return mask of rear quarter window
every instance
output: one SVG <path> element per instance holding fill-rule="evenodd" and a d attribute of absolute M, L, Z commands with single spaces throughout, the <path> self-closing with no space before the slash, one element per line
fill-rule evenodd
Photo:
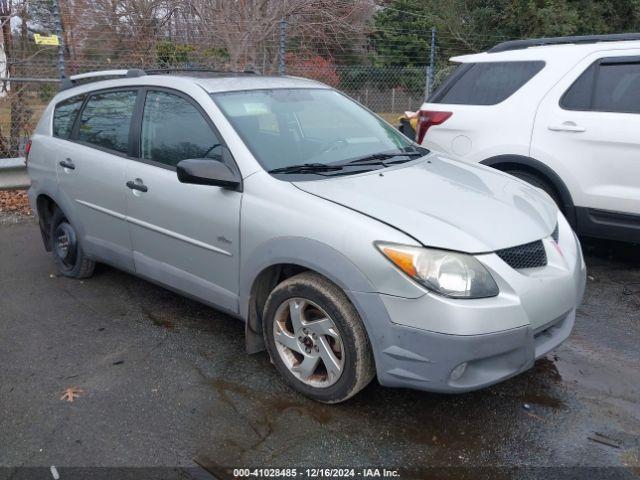
<path fill-rule="evenodd" d="M 516 61 L 512 62 L 502 62 L 470 63 L 460 66 L 433 96 L 428 101 L 432 103 L 478 105 L 495 105 L 505 100 L 512 95 L 544 68 L 545 63 L 541 61 Z"/>
<path fill-rule="evenodd" d="M 581 110 L 583 111 L 591 109 L 593 87 L 597 70 L 597 64 L 592 64 L 586 71 L 582 73 L 561 98 L 560 103 L 561 107 L 568 110 Z"/>
<path fill-rule="evenodd" d="M 55 137 L 66 139 L 70 137 L 74 123 L 84 99 L 84 95 L 72 97 L 57 104 L 54 109 L 52 130 Z"/>

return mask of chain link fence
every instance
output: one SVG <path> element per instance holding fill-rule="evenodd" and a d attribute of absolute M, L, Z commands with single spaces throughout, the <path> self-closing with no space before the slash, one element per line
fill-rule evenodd
<path fill-rule="evenodd" d="M 4 32 L 4 40 L 0 54 L 0 158 L 9 158 L 22 156 L 26 142 L 33 131 L 44 109 L 48 103 L 59 90 L 59 81 L 58 66 L 56 58 L 57 47 L 47 45 L 37 45 L 28 30 L 21 29 L 17 31 Z"/>
<path fill-rule="evenodd" d="M 329 33 L 316 12 L 285 21 L 275 17 L 267 23 L 262 19 L 238 21 L 232 28 L 217 17 L 170 12 L 168 0 L 157 3 L 165 6 L 153 11 L 111 17 L 100 9 L 100 0 L 82 10 L 73 10 L 81 4 L 63 2 L 60 17 L 48 13 L 56 11 L 56 0 L 0 0 L 0 21 L 4 40 L 0 54 L 0 158 L 21 156 L 24 145 L 47 104 L 59 89 L 59 76 L 61 71 L 68 75 L 98 70 L 125 68 L 160 69 L 211 69 L 225 71 L 250 70 L 269 75 L 285 74 L 315 79 L 339 89 L 391 122 L 404 112 L 417 110 L 424 101 L 428 89 L 434 90 L 449 72 L 449 68 L 440 68 L 447 63 L 437 57 L 437 40 L 430 31 L 423 34 L 433 40 L 412 57 L 403 52 L 401 65 L 394 63 L 393 52 L 403 50 L 402 45 L 385 45 L 386 57 L 379 55 L 380 44 L 374 45 L 371 40 L 375 32 L 369 29 L 355 30 L 348 24 L 335 25 Z M 42 35 L 58 34 L 61 46 L 37 44 L 34 37 L 36 30 Z M 13 4 L 14 12 L 7 16 L 6 3 Z M 221 31 L 227 29 L 229 38 L 225 39 Z"/>
<path fill-rule="evenodd" d="M 43 76 L 25 77 L 18 77 L 9 81 L 3 81 L 0 93 L 0 158 L 11 158 L 23 155 L 25 143 L 33 132 L 38 121 L 47 104 L 59 89 L 59 81 L 53 76 L 46 77 L 43 71 Z"/>

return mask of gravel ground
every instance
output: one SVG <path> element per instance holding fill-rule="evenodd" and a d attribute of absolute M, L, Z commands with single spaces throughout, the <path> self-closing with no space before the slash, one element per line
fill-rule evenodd
<path fill-rule="evenodd" d="M 222 468 L 244 466 L 375 466 L 404 467 L 406 478 L 639 478 L 640 474 L 640 257 L 637 246 L 590 241 L 583 242 L 589 270 L 587 293 L 571 338 L 554 353 L 539 361 L 531 371 L 480 392 L 451 396 L 380 387 L 375 381 L 351 401 L 335 406 L 318 405 L 290 391 L 280 380 L 264 353 L 247 357 L 243 350 L 243 324 L 218 312 L 139 279 L 107 267 L 100 267 L 92 279 L 76 281 L 56 276 L 50 256 L 44 251 L 37 225 L 30 222 L 0 226 L 0 468 L 0 478 L 52 478 L 48 467 L 58 465 L 62 479 L 90 477 L 68 467 L 159 467 L 155 470 L 91 470 L 91 478 L 132 475 L 136 478 L 194 478 L 229 477 Z M 80 389 L 73 403 L 60 399 L 67 388 Z M 20 470 L 15 467 L 47 467 L 42 470 Z"/>

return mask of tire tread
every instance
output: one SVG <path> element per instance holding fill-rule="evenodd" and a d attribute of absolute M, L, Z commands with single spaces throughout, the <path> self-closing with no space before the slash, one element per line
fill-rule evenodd
<path fill-rule="evenodd" d="M 273 298 L 280 292 L 289 291 L 295 286 L 300 286 L 317 291 L 328 298 L 339 311 L 341 315 L 348 325 L 353 336 L 353 345 L 356 352 L 355 375 L 355 381 L 350 385 L 349 389 L 332 399 L 315 399 L 324 403 L 338 403 L 349 399 L 369 384 L 375 375 L 375 364 L 369 339 L 362 321 L 357 311 L 342 289 L 322 275 L 311 271 L 306 271 L 291 277 L 278 284 L 271 293 L 265 305 L 265 314 L 272 306 Z M 292 387 L 296 387 L 288 377 L 284 378 Z M 271 328 L 271 324 L 265 321 L 265 328 Z M 262 317 L 266 320 L 266 315 Z"/>

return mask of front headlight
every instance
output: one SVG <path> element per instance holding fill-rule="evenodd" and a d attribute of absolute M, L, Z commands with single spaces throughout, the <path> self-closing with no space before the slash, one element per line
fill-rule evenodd
<path fill-rule="evenodd" d="M 498 295 L 499 290 L 492 276 L 482 264 L 471 255 L 443 250 L 408 246 L 381 242 L 376 242 L 376 247 L 398 268 L 414 280 L 430 290 L 441 295 L 453 298 L 484 298 Z"/>

